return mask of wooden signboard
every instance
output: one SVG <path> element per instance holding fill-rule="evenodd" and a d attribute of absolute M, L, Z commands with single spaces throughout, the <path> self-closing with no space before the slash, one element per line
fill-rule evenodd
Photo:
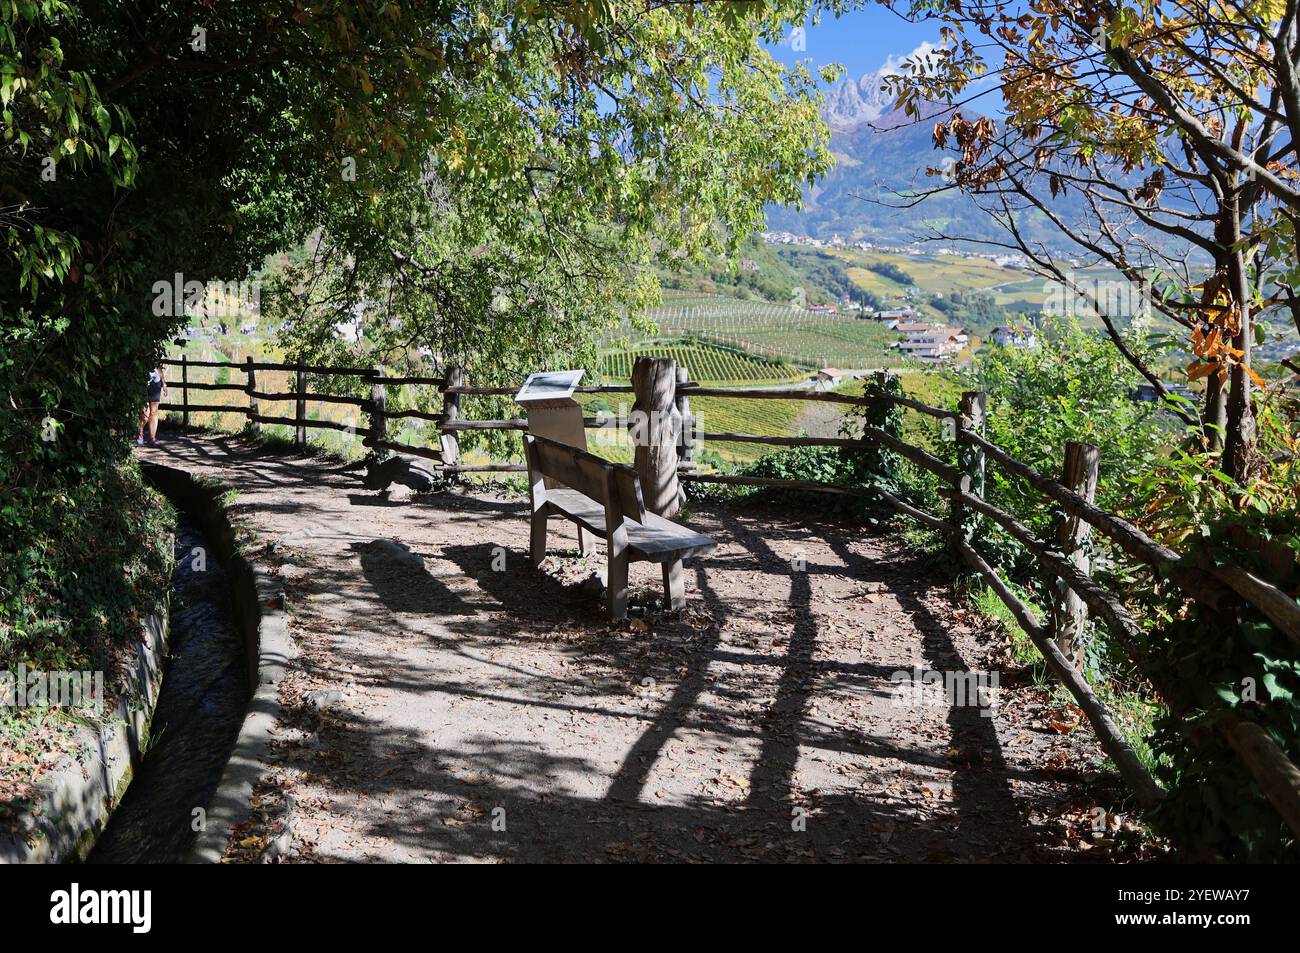
<path fill-rule="evenodd" d="M 572 396 L 584 372 L 579 370 L 541 372 L 530 375 L 515 396 L 515 400 L 526 409 L 529 432 L 586 451 L 587 445 L 581 407 Z"/>

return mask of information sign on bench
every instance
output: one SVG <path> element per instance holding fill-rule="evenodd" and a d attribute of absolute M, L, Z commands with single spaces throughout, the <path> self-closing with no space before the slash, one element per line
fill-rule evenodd
<path fill-rule="evenodd" d="M 514 399 L 526 409 L 529 432 L 583 450 L 587 449 L 582 409 L 572 395 L 584 373 L 582 369 L 540 372 L 529 375 Z"/>

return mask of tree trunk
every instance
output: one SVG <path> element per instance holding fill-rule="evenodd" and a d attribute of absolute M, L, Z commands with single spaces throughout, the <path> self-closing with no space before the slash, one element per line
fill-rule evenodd
<path fill-rule="evenodd" d="M 1240 314 L 1239 328 L 1232 345 L 1241 352 L 1238 364 L 1234 365 L 1230 374 L 1230 389 L 1227 399 L 1227 422 L 1221 470 L 1240 484 L 1244 484 L 1248 479 L 1252 468 L 1256 441 L 1256 425 L 1251 398 L 1251 379 L 1245 370 L 1251 360 L 1251 347 L 1253 336 L 1250 287 L 1246 264 L 1240 248 L 1240 222 L 1234 217 L 1231 224 L 1233 235 L 1232 251 L 1229 260 L 1229 285 Z"/>
<path fill-rule="evenodd" d="M 1231 389 L 1227 403 L 1227 429 L 1221 470 L 1240 484 L 1246 484 L 1251 473 L 1256 441 L 1256 425 L 1250 395 L 1251 380 L 1242 366 L 1235 366 L 1231 374 Z"/>
<path fill-rule="evenodd" d="M 1223 451 L 1224 435 L 1227 425 L 1227 388 L 1217 375 L 1212 375 L 1206 379 L 1206 399 L 1202 415 L 1203 421 L 1203 431 L 1206 449 L 1211 453 Z"/>

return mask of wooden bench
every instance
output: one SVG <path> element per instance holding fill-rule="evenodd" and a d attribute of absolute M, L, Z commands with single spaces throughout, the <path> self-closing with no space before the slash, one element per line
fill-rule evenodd
<path fill-rule="evenodd" d="M 685 607 L 682 559 L 698 555 L 707 555 L 715 549 L 715 541 L 646 510 L 637 473 L 629 466 L 612 463 L 588 452 L 533 434 L 524 434 L 532 500 L 530 550 L 533 566 L 540 566 L 546 555 L 547 522 L 550 516 L 559 515 L 577 524 L 580 550 L 586 552 L 583 529 L 605 537 L 607 544 L 607 604 L 611 620 L 623 620 L 627 614 L 628 566 L 633 559 L 661 563 L 666 602 L 673 610 Z"/>

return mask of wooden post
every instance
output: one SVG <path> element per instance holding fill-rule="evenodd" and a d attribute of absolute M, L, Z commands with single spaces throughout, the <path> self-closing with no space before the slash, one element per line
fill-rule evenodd
<path fill-rule="evenodd" d="M 959 406 L 959 416 L 954 420 L 957 457 L 957 465 L 967 486 L 959 488 L 975 496 L 983 497 L 985 486 L 985 455 L 982 449 L 963 441 L 960 436 L 960 431 L 972 431 L 982 436 L 985 430 L 986 408 L 986 393 L 981 391 L 968 391 L 962 393 Z M 951 510 L 951 524 L 960 530 L 959 536 L 961 540 L 969 542 L 973 537 L 978 523 L 978 516 L 962 505 L 959 499 L 953 498 Z"/>
<path fill-rule="evenodd" d="M 306 412 L 306 375 L 304 362 L 300 357 L 296 363 L 296 379 L 295 392 L 297 396 L 295 406 L 295 442 L 300 447 L 305 447 L 307 443 Z"/>
<path fill-rule="evenodd" d="M 1082 599 L 1058 576 L 1053 575 L 1051 581 L 1054 594 L 1050 611 L 1052 637 L 1063 655 L 1079 669 L 1084 647 L 1083 636 L 1087 615 L 1087 608 Z M 1063 484 L 1090 503 L 1094 501 L 1099 471 L 1099 447 L 1084 443 L 1071 441 L 1066 444 Z M 1062 554 L 1085 574 L 1089 571 L 1090 561 L 1084 546 L 1091 533 L 1091 526 L 1077 517 L 1060 513 L 1056 525 L 1056 542 Z"/>
<path fill-rule="evenodd" d="M 249 397 L 249 405 L 247 413 L 246 426 L 255 432 L 260 432 L 260 423 L 251 418 L 259 414 L 259 401 L 254 395 L 256 387 L 254 364 L 254 359 L 251 355 L 246 357 L 245 371 L 246 375 L 246 391 Z"/>
<path fill-rule="evenodd" d="M 694 449 L 693 435 L 695 422 L 691 410 L 689 394 L 683 389 L 689 381 L 690 371 L 684 367 L 677 367 L 676 372 L 674 402 L 680 419 L 677 451 L 679 468 L 692 469 Z M 679 487 L 679 507 L 685 503 L 684 487 Z"/>
<path fill-rule="evenodd" d="M 680 510 L 677 455 L 673 433 L 674 400 L 677 380 L 675 363 L 672 358 L 638 357 L 633 369 L 632 384 L 634 391 L 634 431 L 638 431 L 634 456 L 634 465 L 640 479 L 646 509 L 669 519 Z"/>
<path fill-rule="evenodd" d="M 531 438 L 525 435 L 524 439 L 526 460 L 529 468 L 531 518 L 530 523 L 530 559 L 534 568 L 540 568 L 546 557 L 547 529 L 548 517 L 545 479 L 541 474 L 541 468 L 537 458 L 537 452 Z M 579 527 L 579 542 L 582 547 L 582 533 Z"/>
<path fill-rule="evenodd" d="M 387 441 L 386 420 L 386 392 L 384 382 L 384 373 L 382 368 L 375 367 L 371 388 L 371 409 L 370 413 L 371 433 L 371 439 L 378 441 Z M 386 455 L 386 451 L 380 451 L 378 455 L 382 457 Z"/>
<path fill-rule="evenodd" d="M 188 388 L 188 355 L 182 352 L 181 371 L 181 381 L 183 412 L 182 421 L 184 428 L 188 429 L 190 425 L 190 418 Z"/>
<path fill-rule="evenodd" d="M 465 375 L 460 367 L 448 367 L 446 371 L 446 388 L 443 400 L 443 413 L 445 417 L 445 423 L 452 423 L 461 419 L 462 394 L 449 392 L 451 388 L 464 386 Z M 459 462 L 459 447 L 458 432 L 453 430 L 442 430 L 440 437 L 440 443 L 443 465 L 454 466 Z M 452 477 L 453 483 L 456 478 L 453 473 Z"/>
<path fill-rule="evenodd" d="M 613 468 L 606 465 L 605 472 L 606 492 L 605 496 L 606 548 L 607 565 L 606 569 L 607 605 L 609 616 L 612 621 L 623 621 L 627 615 L 629 565 L 630 559 L 629 536 L 623 517 L 623 511 L 617 502 L 619 495 Z M 642 449 L 638 446 L 637 453 Z"/>

